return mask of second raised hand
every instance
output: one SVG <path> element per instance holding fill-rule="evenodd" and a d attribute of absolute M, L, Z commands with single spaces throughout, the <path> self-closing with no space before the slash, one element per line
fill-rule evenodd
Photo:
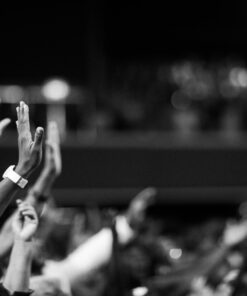
<path fill-rule="evenodd" d="M 60 146 L 59 130 L 56 122 L 49 122 L 48 127 L 47 135 L 46 148 L 45 162 L 44 169 L 48 174 L 53 176 L 56 177 L 60 175 L 62 170 L 62 164 Z"/>
<path fill-rule="evenodd" d="M 41 161 L 42 157 L 42 146 L 44 130 L 42 127 L 38 127 L 35 132 L 34 139 L 32 141 L 32 135 L 30 129 L 29 110 L 28 105 L 21 101 L 18 107 L 16 108 L 17 112 L 17 120 L 18 142 L 19 157 L 17 166 L 15 171 L 22 176 L 28 176 L 33 170 L 37 168 Z"/>
<path fill-rule="evenodd" d="M 35 203 L 38 201 L 38 206 L 36 209 L 40 215 L 43 210 L 44 203 L 51 195 L 51 190 L 55 180 L 61 174 L 62 168 L 62 164 L 60 146 L 59 133 L 57 125 L 55 122 L 49 122 L 47 130 L 47 137 L 45 153 L 45 158 L 43 170 L 33 186 L 29 191 L 30 197 Z M 33 199 L 34 196 L 34 201 Z"/>

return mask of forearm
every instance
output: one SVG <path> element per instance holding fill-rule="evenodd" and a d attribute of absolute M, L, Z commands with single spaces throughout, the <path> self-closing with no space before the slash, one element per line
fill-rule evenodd
<path fill-rule="evenodd" d="M 25 200 L 35 207 L 35 209 L 39 214 L 42 212 L 44 205 L 45 204 L 47 200 L 46 200 L 50 195 L 51 188 L 53 184 L 55 178 L 51 175 L 44 171 L 43 171 L 35 183 L 30 189 L 29 192 L 32 193 L 28 195 Z M 0 182 L 0 215 L 6 208 L 11 201 L 14 194 L 18 189 L 19 187 L 11 181 L 8 178 L 4 179 Z M 12 220 L 12 215 L 8 220 Z M 27 176 L 27 173 L 22 175 Z M 1 239 L 2 234 L 1 232 L 0 237 Z"/>
<path fill-rule="evenodd" d="M 26 242 L 20 239 L 15 238 L 14 245 L 11 253 L 9 265 L 4 280 L 3 284 L 5 288 L 12 292 L 16 291 L 20 291 L 27 292 L 29 289 L 29 282 L 31 269 L 32 255 L 32 242 L 30 241 Z"/>
<path fill-rule="evenodd" d="M 65 259 L 56 265 L 52 266 L 44 270 L 45 274 L 50 275 L 54 274 L 61 275 L 65 276 L 70 282 L 72 284 L 84 276 L 108 263 L 112 255 L 113 237 L 112 232 L 110 228 L 104 228 L 85 242 L 84 244 L 80 246 Z M 118 235 L 118 239 L 120 244 L 126 244 L 132 239 L 134 235 L 133 231 L 128 224 L 125 217 L 119 215 L 116 222 L 116 230 Z"/>
<path fill-rule="evenodd" d="M 31 190 L 39 195 L 50 195 L 51 189 L 55 180 L 55 176 L 52 173 L 45 169 L 43 169 L 43 170 L 33 186 L 32 186 Z"/>
<path fill-rule="evenodd" d="M 35 183 L 29 191 L 32 193 L 27 196 L 26 201 L 32 205 L 35 209 L 39 215 L 40 215 L 46 202 L 46 198 L 48 198 L 50 194 L 51 188 L 53 184 L 55 177 L 44 169 Z M 0 257 L 6 253 L 13 244 L 13 235 L 11 229 L 11 223 L 13 216 L 11 216 L 7 221 L 4 226 L 1 232 L 0 237 L 1 242 L 0 251 Z M 13 193 L 18 190 L 18 186 L 6 178 L 0 182 L 0 209 L 4 210 L 11 201 L 11 196 L 9 199 L 7 193 L 5 198 L 2 198 L 3 204 L 1 207 L 1 196 L 5 196 L 4 195 L 4 191 L 2 195 L 1 194 L 1 184 L 4 190 L 9 190 L 10 194 L 12 190 Z M 12 186 L 12 189 L 7 188 L 7 185 L 3 184 L 2 182 L 8 183 L 8 186 Z M 26 176 L 27 174 L 17 168 L 18 172 L 22 172 Z M 6 231 L 7 227 L 10 231 Z M 6 204 L 4 208 L 4 203 Z"/>
<path fill-rule="evenodd" d="M 14 235 L 12 229 L 12 225 L 13 215 L 11 215 L 8 219 L 3 226 L 1 230 L 0 237 L 0 259 L 2 260 L 5 256 L 9 256 L 9 254 L 13 245 L 14 239 Z"/>
<path fill-rule="evenodd" d="M 6 178 L 7 179 L 3 179 L 0 183 L 0 215 L 2 215 L 5 210 L 12 200 L 14 195 L 17 191 L 18 189 L 17 185 L 13 183 L 13 182 Z"/>
<path fill-rule="evenodd" d="M 0 217 L 7 207 L 11 202 L 13 198 L 15 193 L 21 188 L 16 184 L 12 182 L 12 181 L 7 178 L 6 178 L 1 181 L 0 182 Z M 30 169 L 25 168 L 21 166 L 17 165 L 14 171 L 24 178 L 28 178 L 31 172 Z"/>
<path fill-rule="evenodd" d="M 51 195 L 51 189 L 54 182 L 55 178 L 53 174 L 51 174 L 44 169 L 36 181 L 34 185 L 30 188 L 29 193 L 26 199 L 26 201 L 30 203 L 35 209 L 39 216 L 42 214 L 44 207 Z"/>

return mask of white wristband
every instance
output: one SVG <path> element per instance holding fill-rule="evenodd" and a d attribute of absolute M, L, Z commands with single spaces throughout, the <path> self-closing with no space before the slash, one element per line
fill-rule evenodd
<path fill-rule="evenodd" d="M 2 176 L 4 179 L 7 178 L 10 180 L 14 183 L 18 185 L 19 187 L 23 189 L 27 185 L 28 181 L 29 180 L 27 180 L 22 177 L 17 173 L 14 170 L 15 166 L 14 165 L 10 165 L 12 166 L 9 166 Z"/>

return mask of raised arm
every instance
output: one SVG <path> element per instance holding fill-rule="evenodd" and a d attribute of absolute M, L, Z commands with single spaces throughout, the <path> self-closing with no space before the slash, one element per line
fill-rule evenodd
<path fill-rule="evenodd" d="M 60 174 L 62 169 L 62 165 L 60 147 L 59 134 L 56 122 L 50 122 L 48 125 L 47 134 L 47 138 L 45 156 L 45 160 L 43 169 L 40 175 L 34 185 L 30 189 L 26 198 L 26 201 L 32 205 L 35 209 L 39 217 L 40 216 L 47 200 L 49 198 L 52 187 L 56 179 Z M 2 228 L 0 234 L 0 259 L 8 255 L 10 251 L 13 244 L 13 234 L 11 228 L 12 221 L 14 214 L 5 222 Z"/>
<path fill-rule="evenodd" d="M 13 220 L 14 244 L 11 254 L 10 259 L 9 265 L 3 283 L 4 288 L 8 290 L 11 294 L 17 291 L 26 293 L 28 295 L 30 294 L 29 287 L 29 282 L 31 269 L 32 255 L 32 240 L 35 233 L 37 229 L 38 224 L 38 220 L 37 215 L 33 207 L 26 203 L 18 200 L 18 211 Z"/>
<path fill-rule="evenodd" d="M 51 276 L 55 274 L 59 277 L 63 278 L 67 278 L 72 286 L 79 280 L 94 270 L 99 268 L 108 263 L 111 259 L 113 248 L 113 234 L 110 228 L 104 228 L 94 235 L 70 254 L 68 257 L 60 262 L 47 262 L 43 270 L 44 274 L 48 276 Z M 116 229 L 118 240 L 121 245 L 125 245 L 134 237 L 141 227 L 141 225 L 144 221 L 145 217 L 145 211 L 152 201 L 157 192 L 152 188 L 147 188 L 139 193 L 132 201 L 125 215 L 119 216 L 116 217 Z"/>
<path fill-rule="evenodd" d="M 40 162 L 42 154 L 42 150 L 43 128 L 39 127 L 37 128 L 35 133 L 34 140 L 32 140 L 32 136 L 30 131 L 29 114 L 29 108 L 24 102 L 20 102 L 20 104 L 17 108 L 17 118 L 18 144 L 19 155 L 18 162 L 17 166 L 8 170 L 12 175 L 16 173 L 15 178 L 11 178 L 9 174 L 0 182 L 0 215 L 2 214 L 12 199 L 14 194 L 18 188 L 23 188 L 23 178 L 27 179 L 34 169 L 36 169 Z"/>
<path fill-rule="evenodd" d="M 27 198 L 27 201 L 31 203 L 35 208 L 39 215 L 42 210 L 44 205 L 51 194 L 51 190 L 54 183 L 57 177 L 61 174 L 62 168 L 62 164 L 60 147 L 60 143 L 58 127 L 56 122 L 49 122 L 48 126 L 47 135 L 44 166 L 42 171 L 35 183 L 29 191 Z"/>

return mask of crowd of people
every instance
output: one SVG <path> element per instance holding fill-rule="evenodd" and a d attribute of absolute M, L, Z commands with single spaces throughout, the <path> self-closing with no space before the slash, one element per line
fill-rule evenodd
<path fill-rule="evenodd" d="M 229 59 L 208 61 L 201 59 L 189 59 L 166 62 L 159 61 L 155 62 L 142 61 L 128 62 L 116 65 L 110 70 L 108 85 L 99 95 L 97 99 L 97 110 L 91 122 L 97 120 L 99 128 L 106 130 L 131 131 L 135 130 L 148 131 L 169 131 L 181 133 L 192 132 L 233 132 L 238 133 L 246 130 L 246 104 L 245 100 L 247 87 L 247 71 L 244 61 L 228 58 Z"/>
<path fill-rule="evenodd" d="M 237 221 L 215 221 L 190 229 L 186 232 L 170 235 L 164 231 L 162 223 L 147 216 L 147 209 L 154 203 L 157 192 L 156 188 L 146 188 L 133 198 L 127 209 L 123 212 L 109 210 L 102 213 L 96 208 L 87 209 L 83 212 L 78 209 L 60 209 L 56 207 L 52 194 L 53 184 L 62 172 L 62 162 L 58 127 L 55 121 L 47 124 L 46 142 L 44 128 L 37 127 L 33 138 L 30 130 L 29 107 L 23 101 L 17 107 L 18 163 L 9 167 L 3 174 L 3 178 L 0 184 L 0 213 L 4 220 L 0 232 L 0 262 L 1 276 L 0 295 L 46 295 L 103 296 L 130 295 L 137 296 L 148 295 L 153 296 L 168 295 L 181 296 L 246 295 L 247 287 L 247 259 L 246 254 L 247 226 L 246 213 L 242 207 L 241 216 Z M 44 156 L 44 165 L 40 174 L 34 184 L 28 184 L 29 177 L 41 163 Z M 0 135 L 10 122 L 10 118 L 0 121 Z M 12 213 L 6 216 L 2 215 L 16 199 L 16 206 Z M 25 199 L 18 198 L 19 191 L 28 188 Z M 45 142 L 45 152 L 42 156 L 43 142 Z"/>
<path fill-rule="evenodd" d="M 67 132 L 79 137 L 96 130 L 105 134 L 115 132 L 171 132 L 175 135 L 187 135 L 213 132 L 224 135 L 240 136 L 247 128 L 246 119 L 247 69 L 244 61 L 229 57 L 225 59 L 208 61 L 204 59 L 189 58 L 182 60 L 177 59 L 169 62 L 161 61 L 135 61 L 115 64 L 110 67 L 105 78 L 104 86 L 97 90 L 84 86 L 70 85 L 61 80 L 70 90 L 67 97 L 58 102 L 51 101 L 45 97 L 42 90 L 43 86 L 26 86 L 0 85 L 1 108 L 0 116 L 13 116 L 15 110 L 14 105 L 19 101 L 19 97 L 24 97 L 31 106 L 30 114 L 36 125 L 45 125 L 50 106 L 54 103 L 63 106 Z M 14 125 L 9 126 L 14 129 Z"/>

